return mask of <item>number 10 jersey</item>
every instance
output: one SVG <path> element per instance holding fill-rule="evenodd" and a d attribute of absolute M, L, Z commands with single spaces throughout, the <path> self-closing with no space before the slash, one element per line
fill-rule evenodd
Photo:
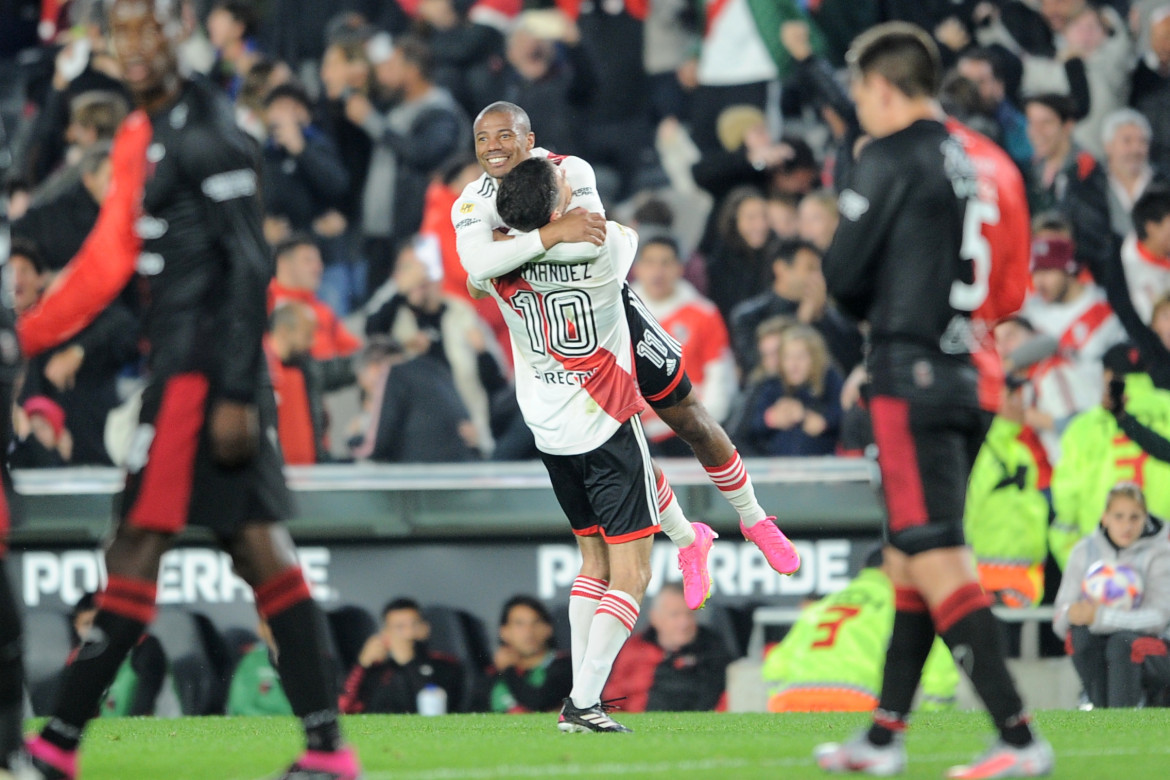
<path fill-rule="evenodd" d="M 575 455 L 592 451 L 609 440 L 625 421 L 645 408 L 632 367 L 631 341 L 622 298 L 622 287 L 637 250 L 637 234 L 612 220 L 607 227 L 607 239 L 601 247 L 585 244 L 562 244 L 512 272 L 482 285 L 497 300 L 510 332 L 514 358 L 517 399 L 526 422 L 532 431 L 539 450 L 550 455 Z"/>

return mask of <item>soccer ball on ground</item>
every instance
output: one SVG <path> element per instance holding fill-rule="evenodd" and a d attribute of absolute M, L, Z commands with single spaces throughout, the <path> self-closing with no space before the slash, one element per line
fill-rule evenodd
<path fill-rule="evenodd" d="M 1125 565 L 1116 565 L 1104 562 L 1097 562 L 1088 569 L 1082 583 L 1082 593 L 1088 599 L 1098 605 L 1123 609 L 1130 609 L 1140 605 L 1143 587 L 1142 579 L 1134 569 Z"/>

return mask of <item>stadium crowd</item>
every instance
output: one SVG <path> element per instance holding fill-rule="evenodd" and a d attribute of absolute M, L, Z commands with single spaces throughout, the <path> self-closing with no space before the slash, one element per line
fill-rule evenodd
<path fill-rule="evenodd" d="M 1170 470 L 1156 437 L 1170 437 L 1170 8 L 1166 0 L 736 0 L 692 4 L 676 0 L 479 0 L 186 0 L 182 67 L 217 84 L 234 104 L 236 119 L 263 150 L 260 186 L 274 265 L 265 350 L 279 405 L 279 438 L 288 464 L 365 460 L 394 463 L 530 459 L 537 453 L 515 403 L 507 331 L 494 304 L 471 299 L 456 251 L 451 206 L 482 169 L 473 151 L 471 119 L 492 100 L 513 100 L 529 113 L 539 146 L 590 161 L 609 214 L 641 234 L 632 287 L 683 348 L 687 369 L 700 397 L 745 455 L 816 456 L 865 453 L 873 446 L 867 418 L 862 329 L 828 298 L 820 259 L 834 239 L 840 185 L 865 141 L 846 87 L 845 51 L 855 35 L 883 20 L 906 19 L 933 33 L 949 70 L 941 98 L 946 112 L 1002 145 L 1025 177 L 1032 230 L 1032 289 L 1022 310 L 990 332 L 1009 376 L 1009 391 L 972 476 L 966 524 L 985 588 L 1009 607 L 1039 604 L 1080 540 L 1097 529 L 1107 497 L 1119 481 L 1136 482 L 1152 515 L 1170 518 Z M 83 243 L 109 188 L 111 141 L 130 104 L 109 48 L 103 1 L 17 2 L 0 8 L 0 151 L 7 306 L 27 310 Z M 135 336 L 143 302 L 133 282 L 112 306 L 67 344 L 28 364 L 14 410 L 13 467 L 122 464 L 147 347 Z M 379 684 L 416 663 L 416 637 L 393 618 L 424 624 L 417 603 L 394 603 L 385 616 L 388 641 L 362 651 L 343 704 L 350 712 L 414 704 L 414 696 Z M 536 668 L 556 677 L 549 648 L 527 638 L 486 696 L 494 709 L 539 708 L 525 682 Z M 665 591 L 651 612 L 652 632 L 642 639 L 641 677 L 705 636 L 668 622 L 678 606 Z M 648 411 L 644 420 L 656 455 L 689 455 L 688 447 Z M 537 603 L 516 602 L 527 621 L 552 625 Z M 141 256 L 138 274 L 158 273 L 158 257 Z M 463 700 L 462 679 L 447 695 Z M 720 647 L 709 663 L 727 664 Z"/>

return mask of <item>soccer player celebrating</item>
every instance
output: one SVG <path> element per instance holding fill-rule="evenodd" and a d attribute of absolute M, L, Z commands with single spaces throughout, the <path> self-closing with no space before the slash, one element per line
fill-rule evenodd
<path fill-rule="evenodd" d="M 460 259 L 471 278 L 480 281 L 503 276 L 561 243 L 584 241 L 601 244 L 605 236 L 604 208 L 597 194 L 593 169 L 581 158 L 554 155 L 536 146 L 528 115 L 517 105 L 497 101 L 481 111 L 474 124 L 476 152 L 485 174 L 467 186 L 451 211 Z M 635 369 L 640 392 L 660 416 L 693 450 L 710 478 L 740 515 L 742 532 L 761 549 L 773 570 L 790 575 L 800 566 L 797 551 L 757 502 L 749 475 L 728 436 L 697 399 L 685 371 L 681 345 L 667 333 L 623 282 L 622 296 L 635 353 Z M 531 157 L 546 158 L 563 169 L 573 196 L 565 216 L 511 242 L 493 242 L 493 231 L 505 227 L 495 207 L 500 179 L 520 162 Z M 694 610 L 703 604 L 711 588 L 705 560 L 715 534 L 704 524 L 687 522 L 663 473 L 654 465 L 657 495 L 663 529 L 678 547 L 687 605 Z"/>
<path fill-rule="evenodd" d="M 815 753 L 820 767 L 830 771 L 889 775 L 903 770 L 906 761 L 903 734 L 923 665 L 937 632 L 961 661 L 999 730 L 999 740 L 975 762 L 949 770 L 949 778 L 1043 776 L 1054 764 L 1051 746 L 1034 732 L 1006 665 L 989 599 L 979 587 L 962 534 L 964 495 L 969 472 L 990 420 L 986 399 L 981 403 L 972 314 L 987 301 L 994 258 L 981 227 L 999 220 L 998 204 L 984 199 L 975 167 L 961 139 L 947 132 L 935 101 L 941 70 L 934 42 L 916 26 L 894 23 L 879 26 L 857 38 L 849 56 L 859 120 L 873 140 L 864 150 L 838 203 L 843 218 L 823 264 L 831 293 L 847 311 L 871 325 L 871 408 L 888 513 L 886 567 L 895 587 L 895 621 L 885 665 L 881 695 L 871 728 L 845 743 L 820 745 Z"/>
<path fill-rule="evenodd" d="M 236 127 L 230 102 L 210 88 L 179 76 L 173 35 L 181 30 L 177 1 L 115 0 L 109 11 L 113 47 L 138 108 L 122 124 L 112 150 L 113 182 L 92 234 L 43 299 L 16 323 L 24 354 L 33 356 L 75 334 L 110 302 L 138 270 L 149 286 L 145 336 L 149 339 L 151 383 L 144 392 L 140 421 L 130 452 L 120 519 L 106 554 L 108 584 L 98 596 L 94 626 L 65 675 L 62 696 L 45 728 L 28 746 L 37 769 L 49 780 L 77 777 L 77 749 L 84 729 L 123 659 L 155 616 L 159 560 L 188 522 L 208 527 L 232 557 L 237 573 L 253 587 L 258 610 L 268 623 L 280 650 L 279 668 L 287 696 L 305 731 L 309 749 L 281 776 L 290 780 L 354 779 L 361 773 L 354 751 L 342 744 L 337 714 L 337 690 L 323 615 L 311 597 L 284 524 L 290 501 L 273 435 L 275 408 L 261 347 L 266 318 L 265 293 L 273 269 L 261 228 L 261 205 L 256 191 L 258 159 L 251 141 Z"/>
<path fill-rule="evenodd" d="M 468 289 L 492 294 L 509 328 L 515 361 L 517 398 L 525 420 L 532 431 L 559 502 L 576 534 L 583 561 L 570 598 L 571 643 L 574 680 L 570 696 L 565 701 L 557 724 L 561 731 L 629 732 L 609 716 L 599 697 L 618 653 L 633 629 L 650 576 L 650 550 L 659 522 L 652 466 L 638 413 L 646 407 L 634 377 L 630 335 L 621 294 L 638 245 L 635 233 L 612 222 L 601 245 L 587 242 L 561 244 L 535 258 L 555 262 L 529 262 L 510 273 L 491 279 L 469 277 Z M 539 236 L 539 228 L 564 216 L 573 195 L 563 169 L 540 157 L 520 161 L 502 180 L 498 200 L 500 217 L 513 229 Z"/>

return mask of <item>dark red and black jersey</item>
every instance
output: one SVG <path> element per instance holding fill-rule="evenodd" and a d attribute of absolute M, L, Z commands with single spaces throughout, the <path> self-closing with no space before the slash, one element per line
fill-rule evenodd
<path fill-rule="evenodd" d="M 273 267 L 262 232 L 262 209 L 258 195 L 259 152 L 254 143 L 236 126 L 231 104 L 209 84 L 189 80 L 174 103 L 152 115 L 136 110 L 121 125 L 112 150 L 113 177 L 110 191 L 89 238 L 37 306 L 19 320 L 18 333 L 24 351 L 29 357 L 74 335 L 110 303 L 136 272 L 144 278 L 146 290 L 145 336 L 150 346 L 150 371 L 156 381 L 188 370 L 206 374 L 216 395 L 242 401 L 254 401 L 262 368 L 261 340 L 266 324 L 265 292 Z"/>
<path fill-rule="evenodd" d="M 999 220 L 996 205 L 980 199 L 977 170 L 962 140 L 937 121 L 919 120 L 903 130 L 867 144 L 839 197 L 840 224 L 823 263 L 828 289 L 845 311 L 870 323 L 870 372 L 875 395 L 894 396 L 929 403 L 981 407 L 974 358 L 980 343 L 971 319 L 989 298 L 993 256 L 982 226 Z"/>

